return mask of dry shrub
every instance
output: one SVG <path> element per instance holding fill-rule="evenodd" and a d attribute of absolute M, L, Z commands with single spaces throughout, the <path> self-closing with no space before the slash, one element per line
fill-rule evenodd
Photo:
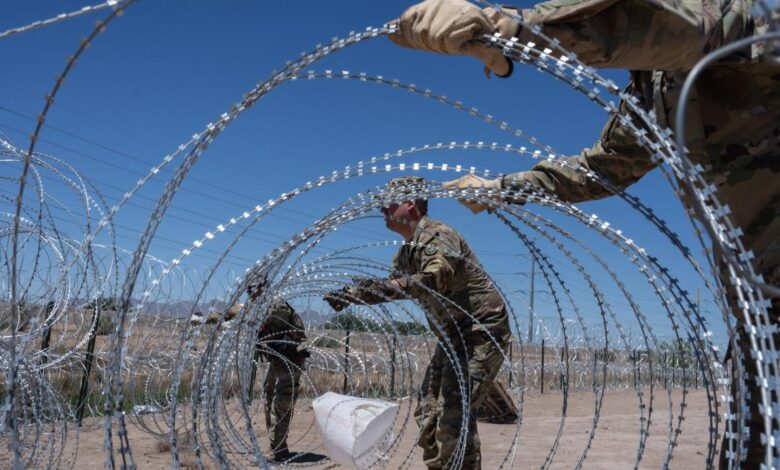
<path fill-rule="evenodd" d="M 190 434 L 184 434 L 177 437 L 177 446 L 179 453 L 179 460 L 180 468 L 184 470 L 197 470 L 201 467 L 197 465 L 193 447 L 193 440 Z M 171 452 L 171 446 L 170 442 L 167 438 L 157 440 L 154 447 L 158 453 L 166 453 Z M 214 468 L 204 461 L 204 468 L 209 469 Z"/>
<path fill-rule="evenodd" d="M 193 453 L 193 439 L 190 433 L 185 434 L 179 434 L 176 440 L 178 449 L 180 453 Z M 155 450 L 160 453 L 170 452 L 172 447 L 169 439 L 167 437 L 158 439 L 155 444 Z"/>
<path fill-rule="evenodd" d="M 171 446 L 170 442 L 166 439 L 167 440 L 160 439 L 155 442 L 155 446 L 154 447 L 156 452 L 161 453 L 163 453 L 170 452 L 171 448 Z"/>

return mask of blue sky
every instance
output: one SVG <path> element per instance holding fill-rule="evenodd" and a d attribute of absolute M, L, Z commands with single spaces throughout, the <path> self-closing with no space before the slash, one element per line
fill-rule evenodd
<path fill-rule="evenodd" d="M 383 23 L 397 15 L 412 2 L 327 1 L 293 5 L 280 2 L 234 1 L 217 2 L 141 0 L 110 25 L 83 56 L 65 82 L 43 130 L 38 150 L 63 158 L 92 180 L 109 201 L 115 202 L 143 173 L 240 99 L 252 86 L 317 44 Z M 286 83 L 242 115 L 207 150 L 175 198 L 150 253 L 168 261 L 206 231 L 257 204 L 358 161 L 408 147 L 454 141 L 484 141 L 523 145 L 518 139 L 464 113 L 398 89 L 354 81 L 316 80 Z M 574 153 L 593 144 L 606 118 L 605 113 L 566 85 L 528 67 L 517 67 L 513 78 L 485 80 L 480 63 L 468 58 L 438 56 L 399 48 L 380 37 L 339 52 L 312 66 L 312 71 L 346 70 L 393 78 L 455 98 L 514 125 L 562 153 Z M 58 73 L 97 20 L 108 14 L 104 11 L 0 40 L 0 128 L 19 148 L 29 146 L 28 136 Z M 301 197 L 257 226 L 230 254 L 228 268 L 238 271 L 349 197 L 386 181 L 386 175 L 349 180 Z M 513 290 L 527 289 L 530 268 L 525 249 L 500 223 L 485 214 L 474 216 L 453 201 L 434 201 L 430 212 L 461 230 L 489 270 Z M 663 237 L 627 205 L 615 198 L 578 205 L 583 211 L 599 214 L 662 260 L 692 293 L 702 283 Z M 552 219 L 605 256 L 643 304 L 660 336 L 670 334 L 669 326 L 651 292 L 618 251 L 574 221 L 544 208 L 528 208 Z M 699 254 L 681 205 L 657 170 L 630 189 L 659 214 Z M 162 173 L 117 215 L 123 247 L 132 250 L 170 173 Z M 7 0 L 0 4 L 0 31 L 81 8 L 84 2 Z M 408 162 L 445 162 L 505 172 L 531 168 L 532 160 L 500 153 L 460 151 L 417 156 Z M 329 248 L 396 238 L 379 219 L 366 219 L 327 239 Z M 547 246 L 546 251 L 570 280 L 590 318 L 596 320 L 584 282 L 564 256 Z M 231 238 L 222 239 L 186 262 L 188 266 L 209 267 Z M 68 202 L 69 190 L 51 179 L 46 191 Z M 593 272 L 609 295 L 618 291 L 603 275 Z M 604 72 L 621 85 L 628 81 L 625 71 Z M 615 296 L 617 313 L 630 325 L 631 318 Z M 393 250 L 376 250 L 370 255 L 389 261 Z M 544 312 L 550 303 L 539 293 L 536 305 Z M 11 182 L 5 182 L 3 194 L 17 191 Z M 422 176 L 443 180 L 444 175 L 437 173 Z M 722 323 L 713 311 L 713 326 Z M 704 307 L 712 300 L 704 294 Z"/>

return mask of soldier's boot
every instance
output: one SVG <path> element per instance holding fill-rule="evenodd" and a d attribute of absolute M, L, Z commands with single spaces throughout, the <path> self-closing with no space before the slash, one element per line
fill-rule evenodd
<path fill-rule="evenodd" d="M 284 448 L 278 450 L 274 450 L 273 455 L 273 460 L 276 462 L 283 462 L 289 460 L 292 456 L 285 444 Z"/>

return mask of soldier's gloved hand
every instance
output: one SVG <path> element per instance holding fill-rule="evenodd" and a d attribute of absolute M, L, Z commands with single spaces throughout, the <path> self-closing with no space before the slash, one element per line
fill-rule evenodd
<path fill-rule="evenodd" d="M 353 276 L 352 279 L 353 283 L 358 287 L 363 288 L 369 288 L 373 285 L 374 281 L 374 279 L 355 276 Z"/>
<path fill-rule="evenodd" d="M 481 188 L 494 189 L 497 193 L 501 188 L 501 179 L 488 179 L 469 174 L 457 179 L 449 181 L 443 183 L 443 186 L 447 188 L 457 189 L 474 188 Z M 489 205 L 481 202 L 464 200 L 459 199 L 460 203 L 468 208 L 472 213 L 476 214 L 488 209 Z"/>
<path fill-rule="evenodd" d="M 393 282 L 388 280 L 374 278 L 352 277 L 354 285 L 348 293 L 354 297 L 355 296 L 365 292 L 376 294 L 385 290 L 388 288 L 388 282 Z"/>
<path fill-rule="evenodd" d="M 243 307 L 243 304 L 233 304 L 227 311 L 224 316 L 224 321 L 229 321 L 236 317 L 240 312 Z"/>
<path fill-rule="evenodd" d="M 498 31 L 506 40 L 516 35 L 520 25 L 507 15 L 498 12 L 492 8 L 481 9 L 465 0 L 427 0 L 407 9 L 397 21 L 399 28 L 399 33 L 389 36 L 391 40 L 400 46 L 449 55 L 464 55 L 477 58 L 485 64 L 485 74 L 489 79 L 491 71 L 500 77 L 509 77 L 513 69 L 512 63 L 499 49 L 486 46 L 481 37 L 486 34 L 491 35 Z M 507 13 L 516 14 L 519 10 L 504 8 Z"/>
<path fill-rule="evenodd" d="M 344 288 L 336 291 L 332 291 L 325 295 L 324 299 L 331 307 L 334 311 L 339 312 L 348 306 L 351 302 L 352 297 L 349 293 L 348 288 Z"/>

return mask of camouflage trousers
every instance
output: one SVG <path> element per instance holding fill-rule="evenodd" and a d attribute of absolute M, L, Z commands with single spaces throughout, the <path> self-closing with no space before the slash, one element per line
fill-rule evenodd
<path fill-rule="evenodd" d="M 736 330 L 738 341 L 738 351 L 731 351 L 732 371 L 731 398 L 728 412 L 734 416 L 746 430 L 747 434 L 741 454 L 742 459 L 740 465 L 731 468 L 757 469 L 761 468 L 765 461 L 766 447 L 762 437 L 765 432 L 764 420 L 761 410 L 761 398 L 757 369 L 749 338 L 739 320 Z M 740 443 L 735 437 L 730 439 L 728 435 L 724 435 L 721 445 L 719 468 L 724 470 L 729 468 L 729 451 L 738 456 L 737 447 Z M 744 416 L 740 411 L 737 389 L 736 367 L 733 363 L 739 359 L 744 366 L 742 381 L 744 385 L 744 390 L 747 395 L 747 412 Z M 770 322 L 776 326 L 780 325 L 780 299 L 774 299 L 768 313 Z M 766 282 L 775 286 L 780 286 L 780 265 L 763 273 Z M 776 403 L 779 398 L 780 391 L 772 390 L 768 398 L 771 403 Z M 780 347 L 780 333 L 774 333 L 774 342 L 776 347 Z M 731 432 L 736 434 L 736 430 L 727 425 L 725 432 Z M 778 417 L 773 417 L 773 424 L 776 430 Z"/>
<path fill-rule="evenodd" d="M 265 408 L 265 419 L 272 453 L 277 454 L 288 451 L 287 438 L 295 402 L 298 394 L 301 371 L 295 364 L 278 360 L 270 360 L 264 384 Z"/>
<path fill-rule="evenodd" d="M 456 351 L 450 351 L 450 357 L 441 342 L 437 345 L 423 380 L 420 399 L 414 414 L 421 431 L 418 444 L 423 450 L 424 463 L 431 469 L 481 469 L 480 441 L 478 436 L 476 411 L 489 390 L 501 366 L 510 336 L 508 333 L 493 334 L 498 346 L 491 339 L 491 335 L 483 331 L 473 331 L 467 335 L 465 346 L 455 346 Z M 464 427 L 464 412 L 468 408 L 467 435 L 462 443 L 461 431 Z M 463 445 L 462 464 L 457 463 L 462 460 L 455 455 L 459 445 Z"/>

